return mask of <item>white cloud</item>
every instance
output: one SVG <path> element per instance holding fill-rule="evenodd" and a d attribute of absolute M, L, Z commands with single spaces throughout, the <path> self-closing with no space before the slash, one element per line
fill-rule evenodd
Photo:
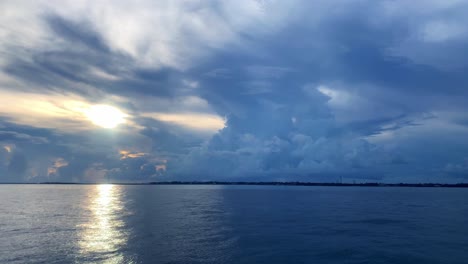
<path fill-rule="evenodd" d="M 210 132 L 214 134 L 217 131 L 225 127 L 225 120 L 217 115 L 212 114 L 196 113 L 160 113 L 155 112 L 151 113 L 143 113 L 142 116 L 152 118 L 164 122 L 177 125 L 192 130 Z"/>
<path fill-rule="evenodd" d="M 286 11 L 291 4 L 274 1 L 206 1 L 172 0 L 151 1 L 147 0 L 129 1 L 94 1 L 88 0 L 76 1 L 72 0 L 60 1 L 32 1 L 19 0 L 17 1 L 3 1 L 0 5 L 0 51 L 5 52 L 12 46 L 45 50 L 61 49 L 64 45 L 59 36 L 54 35 L 43 20 L 45 15 L 59 15 L 76 23 L 88 26 L 100 35 L 113 52 L 126 54 L 133 58 L 137 65 L 147 67 L 170 67 L 185 69 L 208 54 L 214 49 L 223 49 L 231 45 L 242 45 L 242 34 L 253 29 L 258 34 L 266 34 L 278 29 L 285 18 Z"/>
<path fill-rule="evenodd" d="M 329 102 L 330 106 L 337 108 L 345 108 L 350 105 L 348 104 L 352 103 L 353 98 L 352 97 L 347 91 L 343 90 L 341 91 L 332 89 L 324 85 L 319 85 L 317 88 L 318 91 L 330 98 Z"/>
<path fill-rule="evenodd" d="M 362 121 L 385 118 L 394 117 L 401 114 L 401 110 L 393 108 L 388 99 L 377 97 L 371 91 L 381 91 L 381 88 L 366 84 L 358 84 L 348 85 L 338 82 L 332 82 L 329 84 L 322 84 L 317 86 L 316 90 L 329 98 L 327 105 L 329 106 L 338 122 L 345 122 Z M 307 89 L 311 89 L 311 87 L 307 85 Z"/>
<path fill-rule="evenodd" d="M 466 31 L 465 26 L 461 24 L 442 21 L 432 21 L 424 26 L 422 34 L 423 36 L 423 40 L 429 42 L 441 42 L 463 38 Z"/>
<path fill-rule="evenodd" d="M 456 51 L 465 46 L 468 41 L 468 34 L 465 26 L 468 22 L 465 10 L 468 10 L 468 2 L 463 0 L 456 0 L 440 1 L 436 0 L 422 1 L 411 1 L 398 0 L 394 1 L 385 1 L 378 10 L 380 14 L 377 16 L 379 24 L 384 24 L 388 27 L 402 22 L 406 28 L 406 33 L 401 35 L 399 40 L 395 42 L 388 47 L 388 53 L 392 56 L 398 56 L 407 58 L 416 63 L 430 65 L 444 70 L 458 68 L 466 66 L 466 60 L 462 59 Z"/>

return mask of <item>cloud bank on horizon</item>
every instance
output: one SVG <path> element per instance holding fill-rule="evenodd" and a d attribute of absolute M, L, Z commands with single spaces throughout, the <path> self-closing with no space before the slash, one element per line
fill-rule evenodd
<path fill-rule="evenodd" d="M 286 181 L 335 181 L 341 177 L 346 181 L 423 182 L 464 182 L 468 177 L 468 52 L 468 1 L 339 0 L 315 1 L 244 0 L 206 1 L 187 0 L 131 1 L 39 1 L 7 0 L 0 2 L 0 182 L 70 181 L 74 182 L 203 180 Z M 109 109 L 105 113 L 91 109 Z"/>

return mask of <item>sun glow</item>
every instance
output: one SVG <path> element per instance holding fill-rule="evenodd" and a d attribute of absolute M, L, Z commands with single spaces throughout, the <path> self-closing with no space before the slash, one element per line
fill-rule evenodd
<path fill-rule="evenodd" d="M 94 105 L 88 108 L 85 112 L 86 117 L 94 124 L 101 127 L 106 128 L 114 128 L 120 124 L 125 123 L 125 119 L 127 115 L 118 109 L 114 107 L 107 105 Z"/>

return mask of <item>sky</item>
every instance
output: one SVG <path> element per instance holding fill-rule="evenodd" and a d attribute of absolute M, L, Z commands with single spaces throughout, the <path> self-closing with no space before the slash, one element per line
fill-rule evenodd
<path fill-rule="evenodd" d="M 0 182 L 143 182 L 166 181 L 298 181 L 327 182 L 436 182 L 449 183 L 468 182 L 468 50 L 468 0 L 319 0 L 315 1 L 249 0 L 137 0 L 133 1 L 49 0 L 45 1 L 3 0 L 0 4 Z"/>

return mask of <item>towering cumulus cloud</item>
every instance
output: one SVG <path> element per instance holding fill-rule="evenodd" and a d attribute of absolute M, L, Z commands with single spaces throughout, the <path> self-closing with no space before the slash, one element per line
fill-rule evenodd
<path fill-rule="evenodd" d="M 466 47 L 468 43 L 468 0 L 437 1 L 364 0 L 290 1 L 261 0 L 212 1 L 166 0 L 156 1 L 7 1 L 0 2 L 0 182 L 37 182 L 52 181 L 75 182 L 137 182 L 181 180 L 312 181 L 461 182 L 468 178 L 468 71 Z"/>

